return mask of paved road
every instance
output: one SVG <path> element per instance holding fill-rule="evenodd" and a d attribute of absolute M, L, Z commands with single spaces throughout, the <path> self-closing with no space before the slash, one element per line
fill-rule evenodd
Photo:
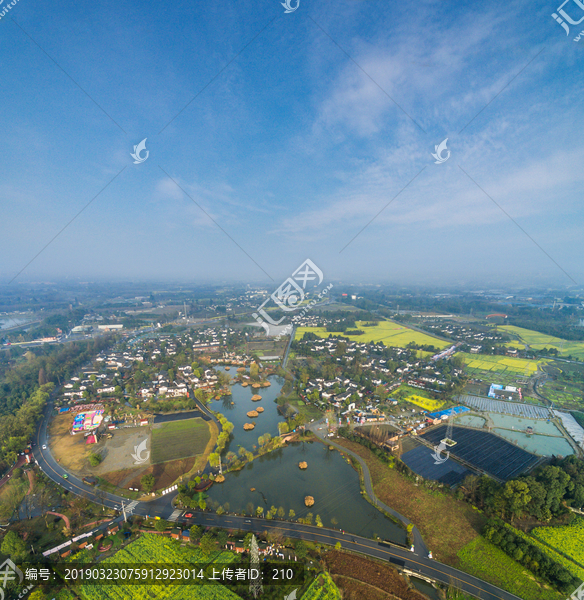
<path fill-rule="evenodd" d="M 350 455 L 358 461 L 362 468 L 365 487 L 367 494 L 375 506 L 387 512 L 399 520 L 407 527 L 411 521 L 378 499 L 373 490 L 371 477 L 367 466 L 365 462 L 359 455 L 332 441 L 326 435 L 324 421 L 322 419 L 311 424 L 309 427 L 317 437 L 341 451 Z M 417 527 L 414 526 L 412 531 L 414 538 L 414 551 L 419 556 L 427 557 L 429 551 Z"/>
<path fill-rule="evenodd" d="M 418 531 L 414 529 L 416 554 L 395 545 L 383 545 L 363 537 L 339 531 L 283 521 L 278 521 L 202 512 L 197 511 L 187 523 L 197 523 L 213 527 L 218 526 L 229 529 L 239 529 L 258 533 L 277 530 L 287 537 L 298 538 L 334 546 L 338 542 L 346 549 L 393 562 L 401 560 L 406 568 L 448 585 L 454 583 L 464 591 L 483 600 L 521 600 L 515 596 L 490 584 L 441 563 L 425 558 L 426 547 Z M 42 446 L 48 443 L 47 425 L 53 406 L 49 400 L 37 430 L 36 439 L 37 446 L 34 455 L 39 466 L 48 477 L 72 493 L 85 496 L 94 502 L 117 510 L 121 510 L 122 500 L 127 507 L 130 501 L 110 493 L 101 492 L 83 482 L 72 474 L 68 474 L 68 479 L 62 478 L 66 471 L 55 461 L 48 448 L 43 450 Z M 133 502 L 130 514 L 157 516 L 167 520 L 174 512 L 172 501 L 175 494 L 169 494 L 147 502 Z M 368 470 L 359 457 L 355 455 L 362 465 L 368 494 L 375 500 Z M 410 523 L 405 518 L 377 500 L 379 505 L 405 522 Z M 327 439 L 327 443 L 334 445 L 345 452 L 352 453 Z M 114 520 L 118 522 L 124 517 L 120 516 Z"/>
<path fill-rule="evenodd" d="M 391 562 L 402 561 L 407 569 L 436 580 L 447 585 L 454 584 L 464 591 L 483 600 L 518 600 L 518 597 L 472 576 L 430 559 L 424 558 L 398 546 L 383 544 L 355 535 L 336 530 L 304 525 L 297 523 L 227 515 L 217 515 L 210 513 L 194 513 L 194 517 L 187 522 L 209 527 L 219 527 L 257 532 L 276 531 L 287 537 L 291 537 L 333 546 L 339 541 L 342 548 Z"/>
<path fill-rule="evenodd" d="M 79 478 L 63 469 L 52 456 L 48 444 L 47 424 L 54 405 L 52 400 L 47 403 L 36 433 L 36 446 L 33 454 L 36 461 L 43 472 L 51 479 L 64 488 L 77 495 L 84 495 L 92 501 L 110 508 L 120 510 L 123 502 L 128 505 L 131 501 L 116 495 L 97 490 L 92 486 L 86 484 Z M 163 518 L 167 518 L 173 511 L 170 494 L 155 499 L 147 503 L 143 502 L 135 504 L 134 513 L 144 515 L 149 514 L 148 510 L 153 514 L 157 514 Z M 67 480 L 62 476 L 68 475 Z M 43 449 L 44 444 L 47 448 Z"/>

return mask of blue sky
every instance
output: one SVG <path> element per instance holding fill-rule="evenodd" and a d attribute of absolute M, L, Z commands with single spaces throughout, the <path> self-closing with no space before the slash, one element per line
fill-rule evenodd
<path fill-rule="evenodd" d="M 570 36 L 550 17 L 559 7 L 553 2 L 452 3 L 447 1 L 389 2 L 378 0 L 301 1 L 298 10 L 287 15 L 278 0 L 228 3 L 78 2 L 20 0 L 0 22 L 2 65 L 0 279 L 9 282 L 103 187 L 108 186 L 14 281 L 133 279 L 281 282 L 306 258 L 311 258 L 329 278 L 356 282 L 574 284 L 583 282 L 584 84 L 584 41 L 572 41 L 584 25 L 571 26 Z M 430 153 L 446 137 L 451 157 L 437 166 Z M 129 153 L 145 137 L 149 158 L 136 166 Z M 577 22 L 584 13 L 572 0 L 564 8 Z"/>

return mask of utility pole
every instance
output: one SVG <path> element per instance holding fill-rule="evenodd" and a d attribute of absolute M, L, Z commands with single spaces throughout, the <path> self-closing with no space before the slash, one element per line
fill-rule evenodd
<path fill-rule="evenodd" d="M 259 552 L 258 545 L 254 534 L 252 538 L 250 546 L 250 565 L 251 569 L 255 569 L 259 572 L 257 576 L 250 580 L 250 591 L 256 599 L 263 591 L 263 588 L 261 580 L 261 574 L 259 556 Z"/>

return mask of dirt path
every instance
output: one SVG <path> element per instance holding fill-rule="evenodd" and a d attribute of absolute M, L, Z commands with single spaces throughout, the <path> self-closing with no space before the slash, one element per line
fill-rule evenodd
<path fill-rule="evenodd" d="M 33 490 L 34 480 L 34 476 L 32 470 L 28 470 L 26 471 L 29 481 L 29 488 L 26 494 L 27 496 L 31 494 Z"/>
<path fill-rule="evenodd" d="M 51 511 L 47 511 L 46 515 L 47 514 L 50 514 L 61 517 L 65 523 L 66 526 L 69 530 L 70 528 L 70 521 L 69 519 L 66 515 Z"/>

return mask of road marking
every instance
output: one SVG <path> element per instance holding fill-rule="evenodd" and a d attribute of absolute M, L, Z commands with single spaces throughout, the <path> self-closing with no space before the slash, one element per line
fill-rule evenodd
<path fill-rule="evenodd" d="M 184 511 L 177 509 L 170 515 L 170 516 L 168 520 L 176 522 L 178 518 L 181 514 Z"/>

